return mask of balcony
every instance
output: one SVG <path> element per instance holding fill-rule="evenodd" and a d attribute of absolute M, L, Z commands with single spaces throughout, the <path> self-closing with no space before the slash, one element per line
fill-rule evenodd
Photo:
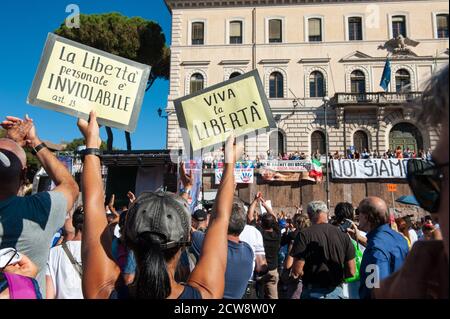
<path fill-rule="evenodd" d="M 378 92 L 374 93 L 336 93 L 334 97 L 331 99 L 330 104 L 334 106 L 368 105 L 379 106 L 398 105 L 406 103 L 409 103 L 421 98 L 423 92 L 408 92 L 404 93 L 388 92 Z"/>

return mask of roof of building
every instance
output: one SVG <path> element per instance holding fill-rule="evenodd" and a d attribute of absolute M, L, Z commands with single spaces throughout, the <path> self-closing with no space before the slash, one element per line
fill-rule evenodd
<path fill-rule="evenodd" d="M 292 5 L 313 4 L 317 4 L 317 5 L 321 3 L 326 4 L 342 2 L 364 3 L 365 2 L 388 2 L 411 1 L 422 1 L 420 0 L 371 0 L 373 1 L 365 0 L 164 0 L 167 7 L 170 12 L 174 9 L 194 9 L 211 7 L 236 6 L 241 6 L 252 7 L 272 5 Z"/>

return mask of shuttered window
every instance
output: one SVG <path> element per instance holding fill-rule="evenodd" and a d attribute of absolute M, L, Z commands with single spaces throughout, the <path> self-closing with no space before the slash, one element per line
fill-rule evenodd
<path fill-rule="evenodd" d="M 269 43 L 281 43 L 282 41 L 282 20 L 278 19 L 273 19 L 269 21 Z"/>
<path fill-rule="evenodd" d="M 449 38 L 449 32 L 448 28 L 449 20 L 449 15 L 447 14 L 440 14 L 436 16 L 437 30 L 437 37 L 440 38 Z"/>
<path fill-rule="evenodd" d="M 196 22 L 192 24 L 192 45 L 203 45 L 204 43 L 204 23 L 202 22 Z"/>
<path fill-rule="evenodd" d="M 322 32 L 321 19 L 317 18 L 312 18 L 308 20 L 308 30 L 309 42 L 318 42 L 322 41 Z"/>
<path fill-rule="evenodd" d="M 230 22 L 230 44 L 242 44 L 243 42 L 242 31 L 242 22 L 240 21 L 234 21 Z"/>

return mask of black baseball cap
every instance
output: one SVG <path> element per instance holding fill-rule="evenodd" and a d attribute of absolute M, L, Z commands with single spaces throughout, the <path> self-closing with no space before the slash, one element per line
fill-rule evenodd
<path fill-rule="evenodd" d="M 158 245 L 163 250 L 179 247 L 190 244 L 191 217 L 187 202 L 175 194 L 168 192 L 145 192 L 135 201 L 128 211 L 125 223 L 124 236 L 126 242 L 130 247 L 137 246 Z"/>
<path fill-rule="evenodd" d="M 208 213 L 202 209 L 198 209 L 193 213 L 192 218 L 196 220 L 197 221 L 205 221 L 207 218 Z"/>

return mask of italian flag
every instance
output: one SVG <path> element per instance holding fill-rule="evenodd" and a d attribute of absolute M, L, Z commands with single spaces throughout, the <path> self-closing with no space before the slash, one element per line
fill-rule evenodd
<path fill-rule="evenodd" d="M 322 169 L 322 165 L 320 161 L 316 159 L 313 159 L 312 161 L 312 165 L 311 170 L 309 174 L 309 177 L 313 178 L 317 181 L 315 182 L 321 182 L 322 180 L 323 174 Z"/>

